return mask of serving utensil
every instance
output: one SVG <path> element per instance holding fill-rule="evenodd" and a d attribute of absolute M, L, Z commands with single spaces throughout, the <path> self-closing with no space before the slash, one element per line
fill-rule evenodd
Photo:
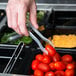
<path fill-rule="evenodd" d="M 48 53 L 42 45 L 39 39 L 33 34 L 31 30 L 33 30 L 43 41 L 47 42 L 52 46 L 54 47 L 53 43 L 41 34 L 38 30 L 33 27 L 31 23 L 28 23 L 29 30 L 29 34 L 32 39 L 37 43 L 41 50 L 41 51 L 46 53 L 47 55 Z M 14 35 L 8 38 L 9 41 L 12 41 L 23 36 L 17 34 L 15 35 Z"/>

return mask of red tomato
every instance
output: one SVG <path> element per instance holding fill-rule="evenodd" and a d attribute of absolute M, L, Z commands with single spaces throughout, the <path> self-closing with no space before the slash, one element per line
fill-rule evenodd
<path fill-rule="evenodd" d="M 71 64 L 67 64 L 66 68 L 69 69 L 75 69 L 75 65 L 70 63 Z"/>
<path fill-rule="evenodd" d="M 44 72 L 46 72 L 50 70 L 50 68 L 47 64 L 43 63 L 41 63 L 38 65 L 38 69 L 39 69 Z"/>
<path fill-rule="evenodd" d="M 67 64 L 70 64 L 67 62 L 62 61 L 67 67 Z"/>
<path fill-rule="evenodd" d="M 44 74 L 41 70 L 37 69 L 34 71 L 34 76 L 44 76 Z"/>
<path fill-rule="evenodd" d="M 55 55 L 56 51 L 52 46 L 48 45 L 46 45 L 45 48 L 48 52 L 48 55 L 53 56 Z"/>
<path fill-rule="evenodd" d="M 51 62 L 51 58 L 47 55 L 45 55 L 42 61 L 44 63 L 49 64 Z"/>
<path fill-rule="evenodd" d="M 75 66 L 75 70 L 76 68 L 76 62 L 74 64 Z"/>
<path fill-rule="evenodd" d="M 53 62 L 52 61 L 49 65 L 50 69 L 54 71 L 55 69 L 55 63 Z"/>
<path fill-rule="evenodd" d="M 57 52 L 52 58 L 54 62 L 59 61 L 60 61 L 61 57 Z"/>
<path fill-rule="evenodd" d="M 65 68 L 65 64 L 59 61 L 60 62 L 55 62 L 55 63 L 54 66 L 55 64 L 55 69 L 58 70 L 64 70 Z"/>
<path fill-rule="evenodd" d="M 62 61 L 67 62 L 72 62 L 73 59 L 72 56 L 67 54 L 67 55 L 62 56 Z"/>
<path fill-rule="evenodd" d="M 43 55 L 39 54 L 37 54 L 35 58 L 39 61 L 42 61 L 44 57 Z"/>
<path fill-rule="evenodd" d="M 38 69 L 37 68 L 39 64 L 39 61 L 37 60 L 33 60 L 32 63 L 32 70 Z"/>
<path fill-rule="evenodd" d="M 71 63 L 75 66 L 76 66 L 76 62 L 74 61 Z"/>
<path fill-rule="evenodd" d="M 48 55 L 45 53 L 43 53 L 43 56 L 49 56 L 52 61 L 52 57 Z"/>
<path fill-rule="evenodd" d="M 75 76 L 75 74 L 74 70 L 68 70 L 70 69 L 66 70 L 65 71 L 65 76 Z"/>
<path fill-rule="evenodd" d="M 55 76 L 54 72 L 50 71 L 48 72 L 47 73 L 46 71 L 45 76 Z"/>
<path fill-rule="evenodd" d="M 75 67 L 76 70 L 76 62 L 74 60 L 72 63 Z"/>
<path fill-rule="evenodd" d="M 55 74 L 55 76 L 65 76 L 65 72 L 63 71 L 56 71 Z"/>

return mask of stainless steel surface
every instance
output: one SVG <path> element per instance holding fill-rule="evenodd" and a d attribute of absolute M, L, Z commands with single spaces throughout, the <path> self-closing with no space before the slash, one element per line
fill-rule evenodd
<path fill-rule="evenodd" d="M 63 11 L 76 11 L 76 0 L 36 0 L 37 8 L 37 10 L 50 10 L 52 7 L 54 10 Z M 0 9 L 5 9 L 8 2 L 8 0 L 0 0 Z"/>
<path fill-rule="evenodd" d="M 50 11 L 52 9 L 56 11 L 76 11 L 76 4 L 37 4 L 37 10 L 46 10 Z"/>
<path fill-rule="evenodd" d="M 57 26 L 54 28 L 61 29 L 59 28 L 66 29 L 76 29 L 76 26 Z"/>
<path fill-rule="evenodd" d="M 5 11 L 7 3 L 0 3 L 0 9 L 4 9 Z"/>
<path fill-rule="evenodd" d="M 36 0 L 37 3 L 46 3 L 59 4 L 76 4 L 76 0 Z"/>
<path fill-rule="evenodd" d="M 0 73 L 0 76 L 27 76 L 29 75 L 24 75 L 12 74 L 6 74 Z"/>
<path fill-rule="evenodd" d="M 7 3 L 9 1 L 7 0 L 0 0 L 0 3 Z"/>
<path fill-rule="evenodd" d="M 37 7 L 37 10 L 46 10 L 50 11 L 52 9 L 56 11 L 76 11 L 76 4 L 60 4 L 54 3 L 56 4 L 50 3 L 51 4 L 45 3 L 36 3 Z M 6 9 L 7 3 L 0 3 L 0 9 Z"/>
<path fill-rule="evenodd" d="M 41 50 L 43 52 L 47 54 L 48 54 L 48 53 L 42 45 L 39 39 L 30 31 L 29 31 L 29 34 L 32 39 L 37 43 Z M 27 24 L 29 25 L 29 29 L 31 30 L 32 29 L 43 41 L 47 41 L 47 37 L 46 39 L 38 30 L 33 27 L 31 23 Z"/>
<path fill-rule="evenodd" d="M 10 48 L 12 47 L 15 48 L 19 45 L 14 45 L 6 44 L 8 45 L 4 44 L 0 44 L 0 48 L 3 48 L 3 46 L 7 48 L 7 47 L 11 47 Z"/>
<path fill-rule="evenodd" d="M 0 56 L 0 59 L 10 59 L 11 57 L 4 56 Z"/>
<path fill-rule="evenodd" d="M 54 47 L 53 43 L 48 39 L 42 35 L 39 31 L 32 26 L 32 24 L 30 24 L 30 26 L 35 33 L 44 41 L 49 43 L 50 45 Z"/>
<path fill-rule="evenodd" d="M 4 27 L 7 20 L 6 15 L 0 23 L 0 32 L 3 27 Z"/>
<path fill-rule="evenodd" d="M 8 38 L 8 42 L 10 42 L 22 37 L 21 35 L 17 34 Z"/>
<path fill-rule="evenodd" d="M 20 54 L 24 46 L 24 43 L 22 42 L 20 42 L 17 47 L 13 53 L 11 58 L 10 59 L 3 72 L 4 73 L 10 73 L 14 65 Z"/>

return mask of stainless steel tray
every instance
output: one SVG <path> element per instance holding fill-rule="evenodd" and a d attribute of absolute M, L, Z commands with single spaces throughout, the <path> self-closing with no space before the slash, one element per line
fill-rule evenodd
<path fill-rule="evenodd" d="M 59 4 L 76 4 L 76 0 L 36 0 L 36 3 L 46 3 Z M 2 3 L 8 2 L 8 0 L 0 0 L 1 4 Z"/>
<path fill-rule="evenodd" d="M 74 0 L 74 2 L 70 3 L 72 2 L 68 3 L 67 4 L 67 0 L 66 3 L 62 2 L 63 3 L 36 3 L 37 7 L 37 10 L 43 10 L 47 11 L 45 10 L 51 11 L 51 9 L 55 10 L 56 11 L 76 11 L 76 1 Z M 0 9 L 5 9 L 7 5 L 7 2 L 0 2 Z"/>

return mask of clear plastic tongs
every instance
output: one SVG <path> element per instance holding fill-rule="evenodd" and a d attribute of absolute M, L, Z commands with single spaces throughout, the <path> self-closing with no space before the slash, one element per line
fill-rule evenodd
<path fill-rule="evenodd" d="M 50 40 L 49 40 L 41 34 L 38 30 L 33 27 L 31 23 L 28 24 L 31 29 L 43 40 L 46 42 L 48 42 L 51 46 L 55 47 L 54 46 Z M 46 53 L 47 55 L 48 53 L 42 45 L 38 38 L 30 31 L 29 32 L 30 38 L 31 36 L 33 40 L 37 43 L 41 50 L 41 51 Z"/>

